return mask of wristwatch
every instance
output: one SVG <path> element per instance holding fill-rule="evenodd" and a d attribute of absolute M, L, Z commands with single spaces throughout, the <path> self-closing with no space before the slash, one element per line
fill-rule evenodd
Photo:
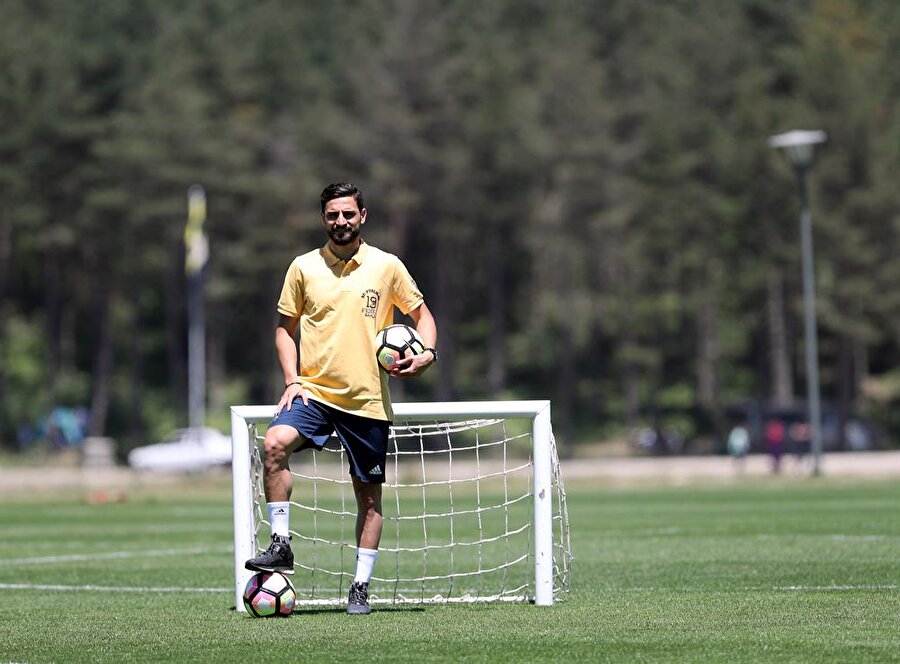
<path fill-rule="evenodd" d="M 432 352 L 434 358 L 433 362 L 437 362 L 439 358 L 439 355 L 436 349 L 432 347 L 428 347 L 423 350 Z"/>

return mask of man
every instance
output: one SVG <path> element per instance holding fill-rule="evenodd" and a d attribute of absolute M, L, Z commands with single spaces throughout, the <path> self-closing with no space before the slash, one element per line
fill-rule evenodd
<path fill-rule="evenodd" d="M 272 531 L 272 544 L 263 554 L 246 562 L 248 570 L 293 573 L 294 557 L 290 547 L 289 512 L 292 481 L 288 466 L 289 454 L 308 447 L 320 449 L 334 431 L 347 453 L 358 511 L 356 525 L 357 560 L 356 573 L 349 593 L 348 614 L 369 614 L 368 587 L 382 532 L 381 490 L 384 476 L 389 427 L 392 414 L 386 373 L 379 369 L 374 353 L 375 333 L 392 322 L 394 306 L 411 317 L 427 348 L 420 354 L 398 361 L 388 373 L 400 377 L 416 377 L 437 360 L 435 322 L 418 288 L 399 258 L 365 243 L 359 234 L 368 217 L 361 192 L 352 184 L 339 183 L 326 186 L 321 195 L 321 219 L 329 239 L 325 246 L 295 258 L 287 272 L 277 308 L 281 317 L 275 331 L 276 352 L 284 375 L 285 388 L 265 437 L 264 486 Z M 297 348 L 293 337 L 300 324 L 300 370 L 298 375 Z"/>

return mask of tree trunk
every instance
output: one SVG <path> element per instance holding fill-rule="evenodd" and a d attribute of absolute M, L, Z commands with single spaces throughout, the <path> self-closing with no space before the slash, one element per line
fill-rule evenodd
<path fill-rule="evenodd" d="M 51 407 L 55 406 L 57 397 L 56 391 L 57 379 L 60 373 L 62 300 L 61 291 L 62 286 L 61 259 L 56 247 L 50 245 L 45 248 L 43 273 L 45 294 L 46 320 L 46 344 L 47 380 L 46 387 L 48 395 L 48 401 Z"/>
<path fill-rule="evenodd" d="M 113 346 L 111 316 L 114 296 L 112 288 L 101 276 L 96 287 L 98 296 L 95 321 L 97 327 L 92 377 L 92 390 L 90 414 L 88 436 L 104 436 L 110 401 L 110 384 L 113 361 Z"/>
<path fill-rule="evenodd" d="M 278 322 L 278 314 L 274 308 L 271 294 L 267 293 L 261 296 L 255 308 L 259 311 L 267 314 L 256 317 L 254 325 L 256 330 L 255 336 L 258 341 L 251 352 L 254 356 L 256 366 L 260 368 L 253 375 L 254 379 L 251 383 L 249 399 L 255 403 L 275 403 L 282 394 L 284 387 L 284 380 L 282 370 L 279 363 L 275 346 L 275 332 Z M 301 359 L 298 344 L 298 372 Z M 299 334 L 299 325 L 294 340 L 296 345 Z"/>
<path fill-rule="evenodd" d="M 184 302 L 184 257 L 181 250 L 172 251 L 173 258 L 166 272 L 166 290 L 164 296 L 164 313 L 165 335 L 171 404 L 176 413 L 186 409 L 186 354 L 185 350 L 186 328 L 182 314 Z M 177 248 L 181 248 L 180 242 Z"/>
<path fill-rule="evenodd" d="M 224 340 L 222 332 L 223 326 L 216 323 L 217 316 L 213 315 L 208 318 L 213 324 L 207 327 L 207 357 L 208 395 L 207 412 L 218 412 L 224 410 L 226 406 L 225 401 L 224 388 L 226 377 Z"/>
<path fill-rule="evenodd" d="M 853 346 L 852 337 L 844 333 L 839 335 L 838 346 L 838 394 L 837 417 L 837 443 L 839 449 L 845 449 L 846 443 L 844 434 L 849 417 L 855 390 L 853 383 L 854 376 L 853 365 Z"/>
<path fill-rule="evenodd" d="M 698 318 L 698 403 L 709 415 L 715 442 L 723 440 L 726 435 L 725 413 L 719 395 L 719 386 L 718 373 L 720 361 L 720 348 L 718 332 L 718 311 L 713 293 L 709 291 L 701 302 Z"/>
<path fill-rule="evenodd" d="M 698 401 L 701 406 L 711 412 L 714 410 L 717 400 L 718 387 L 716 374 L 719 357 L 719 347 L 717 331 L 717 314 L 711 293 L 706 295 L 700 303 L 697 322 L 698 330 L 698 356 L 697 361 Z"/>
<path fill-rule="evenodd" d="M 453 290 L 452 266 L 457 263 L 448 234 L 437 232 L 437 247 L 435 264 L 437 288 L 437 309 L 435 316 L 442 352 L 440 361 L 437 365 L 439 370 L 435 397 L 440 401 L 452 401 L 455 395 L 454 384 L 454 335 L 453 328 L 455 301 Z"/>
<path fill-rule="evenodd" d="M 788 351 L 787 328 L 782 275 L 778 269 L 772 268 L 768 273 L 767 310 L 769 334 L 769 348 L 771 395 L 776 404 L 784 405 L 790 403 L 793 398 L 794 388 L 790 361 Z"/>
<path fill-rule="evenodd" d="M 633 358 L 637 345 L 637 341 L 634 334 L 634 313 L 632 308 L 633 302 L 627 294 L 622 300 L 622 313 L 623 321 L 622 334 L 619 346 L 619 353 L 622 358 L 622 386 L 624 399 L 625 421 L 628 428 L 633 429 L 638 426 L 640 415 L 640 385 L 638 368 Z"/>
<path fill-rule="evenodd" d="M 143 360 L 143 331 L 144 327 L 139 304 L 140 296 L 139 280 L 135 278 L 131 282 L 128 295 L 129 299 L 135 306 L 131 328 L 131 346 L 130 369 L 131 397 L 130 412 L 130 435 L 135 440 L 139 440 L 143 433 L 143 410 L 142 406 L 143 400 L 144 365 Z"/>
<path fill-rule="evenodd" d="M 487 265 L 488 275 L 489 330 L 487 368 L 487 384 L 491 396 L 498 396 L 506 387 L 507 364 L 506 351 L 506 286 L 504 277 L 506 266 L 505 255 L 501 245 L 501 229 L 492 224 L 488 232 L 488 261 Z"/>
<path fill-rule="evenodd" d="M 0 303 L 6 302 L 6 297 L 9 286 L 10 265 L 11 257 L 11 230 L 10 225 L 4 222 L 2 213 L 0 213 Z"/>
<path fill-rule="evenodd" d="M 2 213 L 0 213 L 0 316 L 6 316 L 10 313 L 7 298 L 7 292 L 9 281 L 11 249 L 11 234 L 9 225 L 4 222 Z M 5 409 L 0 408 L 0 448 L 5 440 L 15 440 L 10 436 L 6 436 L 11 423 L 7 422 Z M 0 362 L 0 404 L 6 403 L 6 388 L 5 367 Z M 0 330 L 4 325 L 0 323 Z"/>
<path fill-rule="evenodd" d="M 640 381 L 638 368 L 631 356 L 635 349 L 635 339 L 627 331 L 622 341 L 621 351 L 625 357 L 622 374 L 625 414 L 625 421 L 628 428 L 633 429 L 638 426 L 640 418 Z"/>
<path fill-rule="evenodd" d="M 868 364 L 868 350 L 864 342 L 854 337 L 852 350 L 853 356 L 853 364 L 854 378 L 853 382 L 854 388 L 854 397 L 858 394 L 861 387 L 869 375 Z"/>
<path fill-rule="evenodd" d="M 560 434 L 560 448 L 562 456 L 569 456 L 566 452 L 572 449 L 575 433 L 577 369 L 573 336 L 570 327 L 564 323 L 556 329 L 557 342 L 556 385 L 553 407 L 555 427 Z"/>
<path fill-rule="evenodd" d="M 389 218 L 389 231 L 390 251 L 404 259 L 407 245 L 408 216 L 404 213 L 393 212 Z"/>

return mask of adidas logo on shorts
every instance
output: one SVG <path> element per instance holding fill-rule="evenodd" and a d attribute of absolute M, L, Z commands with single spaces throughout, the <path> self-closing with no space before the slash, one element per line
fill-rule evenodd
<path fill-rule="evenodd" d="M 369 472 L 370 475 L 382 475 L 382 471 L 379 464 L 372 468 Z"/>

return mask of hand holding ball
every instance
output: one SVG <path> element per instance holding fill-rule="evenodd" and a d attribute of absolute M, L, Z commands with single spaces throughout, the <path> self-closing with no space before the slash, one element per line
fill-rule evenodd
<path fill-rule="evenodd" d="M 425 352 L 425 344 L 416 330 L 409 326 L 402 324 L 395 324 L 387 327 L 378 332 L 376 336 L 375 351 L 376 359 L 383 370 L 390 371 L 398 361 Z"/>

